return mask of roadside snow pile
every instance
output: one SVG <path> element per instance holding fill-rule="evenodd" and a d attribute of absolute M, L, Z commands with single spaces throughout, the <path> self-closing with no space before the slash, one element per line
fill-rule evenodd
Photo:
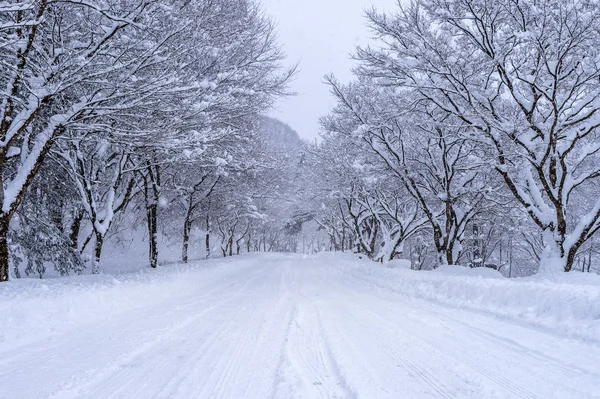
<path fill-rule="evenodd" d="M 472 268 L 460 266 L 456 266 L 444 265 L 433 271 L 431 273 L 441 274 L 445 275 L 454 276 L 481 277 L 488 278 L 505 278 L 501 273 L 494 269 L 481 267 L 479 268 Z"/>
<path fill-rule="evenodd" d="M 337 256 L 328 258 L 328 262 L 357 278 L 379 287 L 405 295 L 410 298 L 422 299 L 453 307 L 484 312 L 526 324 L 547 329 L 564 336 L 600 342 L 600 276 L 587 274 L 577 273 L 541 278 L 532 277 L 517 279 L 508 279 L 501 276 L 497 271 L 482 268 L 473 269 L 457 266 L 446 266 L 434 271 L 415 271 L 395 265 L 391 268 L 366 260 L 359 260 L 352 256 L 342 258 Z"/>
<path fill-rule="evenodd" d="M 405 269 L 411 269 L 411 264 L 410 260 L 402 259 L 395 259 L 397 260 L 388 261 L 390 262 L 386 263 L 386 267 L 390 268 Z"/>
<path fill-rule="evenodd" d="M 174 297 L 184 298 L 196 294 L 200 290 L 207 292 L 216 281 L 226 279 L 228 275 L 239 270 L 240 266 L 228 260 L 211 260 L 189 265 L 173 265 L 155 270 L 145 269 L 118 275 L 98 275 L 78 276 L 48 279 L 28 279 L 14 280 L 0 285 L 0 351 L 16 348 L 58 335 L 73 328 L 109 317 L 114 317 L 144 306 L 153 305 L 158 306 Z M 233 263 L 237 268 L 228 267 Z"/>

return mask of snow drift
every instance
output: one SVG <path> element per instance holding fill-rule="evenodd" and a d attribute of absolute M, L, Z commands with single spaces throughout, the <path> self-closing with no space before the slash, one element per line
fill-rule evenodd
<path fill-rule="evenodd" d="M 508 279 L 491 269 L 471 269 L 459 266 L 445 266 L 435 271 L 416 271 L 408 269 L 405 262 L 395 261 L 393 268 L 349 255 L 342 258 L 329 254 L 322 254 L 323 259 L 355 277 L 375 286 L 400 293 L 410 298 L 431 301 L 447 306 L 483 312 L 522 323 L 546 329 L 565 336 L 600 342 L 600 276 L 592 274 L 574 272 L 541 278 L 535 277 Z"/>

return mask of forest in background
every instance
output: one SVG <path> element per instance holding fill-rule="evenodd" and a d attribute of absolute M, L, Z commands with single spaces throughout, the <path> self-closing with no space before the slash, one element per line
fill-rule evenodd
<path fill-rule="evenodd" d="M 366 12 L 377 45 L 355 50 L 354 81 L 344 82 L 325 77 L 338 106 L 322 120 L 322 139 L 315 143 L 303 142 L 287 124 L 264 116 L 281 96 L 292 95 L 286 87 L 297 68 L 288 66 L 276 39 L 274 25 L 253 0 L 156 1 L 138 0 L 68 1 L 0 1 L 0 54 L 2 58 L 0 120 L 0 281 L 28 276 L 42 277 L 50 271 L 62 275 L 102 272 L 103 249 L 108 238 L 117 240 L 128 231 L 144 231 L 149 266 L 159 265 L 159 234 L 181 249 L 181 262 L 189 262 L 191 249 L 203 248 L 203 256 L 230 256 L 250 251 L 315 252 L 326 250 L 355 252 L 379 262 L 408 258 L 413 269 L 432 269 L 444 264 L 493 268 L 508 277 L 560 271 L 598 272 L 600 145 L 600 11 L 595 1 L 545 1 L 542 7 L 533 2 L 466 0 L 426 0 L 398 6 L 395 13 Z"/>

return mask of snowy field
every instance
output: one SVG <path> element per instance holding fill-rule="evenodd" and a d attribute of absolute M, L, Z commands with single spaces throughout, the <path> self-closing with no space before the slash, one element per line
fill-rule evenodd
<path fill-rule="evenodd" d="M 171 266 L 125 274 L 14 281 L 0 285 L 0 399 L 208 398 L 240 399 L 293 398 L 600 398 L 600 280 L 571 274 L 567 280 L 504 279 L 487 270 L 474 275 L 465 269 L 448 268 L 435 272 L 416 272 L 404 269 L 400 261 L 393 270 L 349 255 L 321 254 L 308 257 L 279 254 L 256 254 L 221 260 L 204 261 L 188 266 Z"/>

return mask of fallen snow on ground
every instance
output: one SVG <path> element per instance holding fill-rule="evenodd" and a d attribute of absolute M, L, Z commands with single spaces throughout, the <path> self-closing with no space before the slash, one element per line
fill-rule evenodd
<path fill-rule="evenodd" d="M 378 287 L 400 293 L 408 297 L 423 299 L 447 306 L 484 312 L 515 322 L 544 328 L 567 337 L 580 338 L 600 343 L 600 276 L 593 274 L 577 272 L 542 278 L 534 277 L 515 279 L 507 279 L 495 270 L 484 268 L 471 269 L 460 266 L 443 266 L 434 271 L 419 271 L 409 270 L 405 261 L 392 261 L 391 266 L 360 262 L 352 262 L 353 256 L 343 255 L 347 262 L 334 263 L 341 270 Z"/>
<path fill-rule="evenodd" d="M 600 296 L 600 280 L 570 276 L 551 280 L 507 280 L 488 273 L 483 277 L 465 269 L 447 268 L 434 272 L 415 272 L 399 266 L 392 269 L 347 255 L 323 254 L 312 256 L 272 254 L 254 254 L 223 260 L 214 260 L 117 275 L 87 276 L 37 281 L 15 281 L 0 286 L 0 399 L 70 398 L 218 398 L 245 399 L 286 398 L 600 398 Z"/>

